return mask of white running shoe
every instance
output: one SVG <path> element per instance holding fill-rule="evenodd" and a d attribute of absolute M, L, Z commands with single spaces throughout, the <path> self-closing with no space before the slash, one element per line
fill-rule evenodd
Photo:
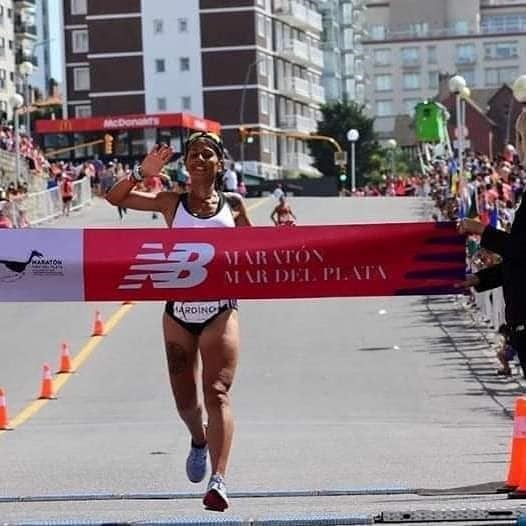
<path fill-rule="evenodd" d="M 223 512 L 229 507 L 229 503 L 227 495 L 225 482 L 223 476 L 217 473 L 212 475 L 208 484 L 207 491 L 202 502 L 207 510 Z"/>
<path fill-rule="evenodd" d="M 196 447 L 191 442 L 191 448 L 186 463 L 186 471 L 189 480 L 194 483 L 199 483 L 205 478 L 207 470 L 207 466 L 208 446 Z"/>

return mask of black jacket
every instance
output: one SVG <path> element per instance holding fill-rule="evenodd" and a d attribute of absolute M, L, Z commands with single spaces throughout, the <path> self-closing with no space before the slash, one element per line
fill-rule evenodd
<path fill-rule="evenodd" d="M 480 271 L 476 274 L 481 282 L 475 289 L 479 292 L 502 286 L 505 300 L 505 316 L 508 323 L 514 324 L 526 322 L 526 195 L 525 195 L 516 213 L 510 233 L 497 230 L 490 226 L 486 227 L 481 238 L 481 246 L 486 249 L 498 254 L 502 257 L 502 263 Z"/>

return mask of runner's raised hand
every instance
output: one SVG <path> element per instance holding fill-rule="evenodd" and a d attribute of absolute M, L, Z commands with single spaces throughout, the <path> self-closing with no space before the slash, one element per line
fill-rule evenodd
<path fill-rule="evenodd" d="M 148 154 L 141 163 L 141 167 L 144 177 L 149 177 L 156 176 L 169 161 L 172 157 L 174 153 L 171 147 L 164 145 L 156 145 Z"/>

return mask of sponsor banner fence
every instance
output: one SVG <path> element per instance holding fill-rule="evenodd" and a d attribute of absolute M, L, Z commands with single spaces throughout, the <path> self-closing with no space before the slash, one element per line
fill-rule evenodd
<path fill-rule="evenodd" d="M 454 292 L 453 284 L 464 278 L 465 268 L 464 238 L 456 233 L 454 223 L 404 223 L 342 226 L 311 226 L 288 228 L 260 227 L 229 229 L 145 229 L 40 230 L 0 233 L 0 301 L 74 301 L 177 300 L 248 299 L 445 294 Z M 48 263 L 49 273 L 37 270 Z"/>

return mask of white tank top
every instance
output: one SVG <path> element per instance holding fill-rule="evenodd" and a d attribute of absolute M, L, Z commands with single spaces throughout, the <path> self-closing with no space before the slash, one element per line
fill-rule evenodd
<path fill-rule="evenodd" d="M 236 227 L 232 211 L 223 194 L 219 192 L 219 198 L 218 209 L 214 215 L 204 218 L 199 217 L 191 213 L 188 208 L 188 194 L 182 194 L 178 203 L 172 226 L 172 228 L 176 227 L 193 228 L 207 228 L 230 227 Z"/>
<path fill-rule="evenodd" d="M 198 217 L 189 212 L 188 207 L 188 198 L 187 194 L 182 194 L 178 203 L 171 228 L 205 228 L 236 227 L 231 208 L 225 198 L 224 193 L 219 193 L 219 201 L 217 210 L 215 214 L 209 217 L 203 218 Z M 185 302 L 173 301 L 173 316 L 182 321 L 190 323 L 205 323 L 210 319 L 214 317 L 223 309 L 237 308 L 237 304 L 236 300 L 217 300 L 213 301 Z"/>

